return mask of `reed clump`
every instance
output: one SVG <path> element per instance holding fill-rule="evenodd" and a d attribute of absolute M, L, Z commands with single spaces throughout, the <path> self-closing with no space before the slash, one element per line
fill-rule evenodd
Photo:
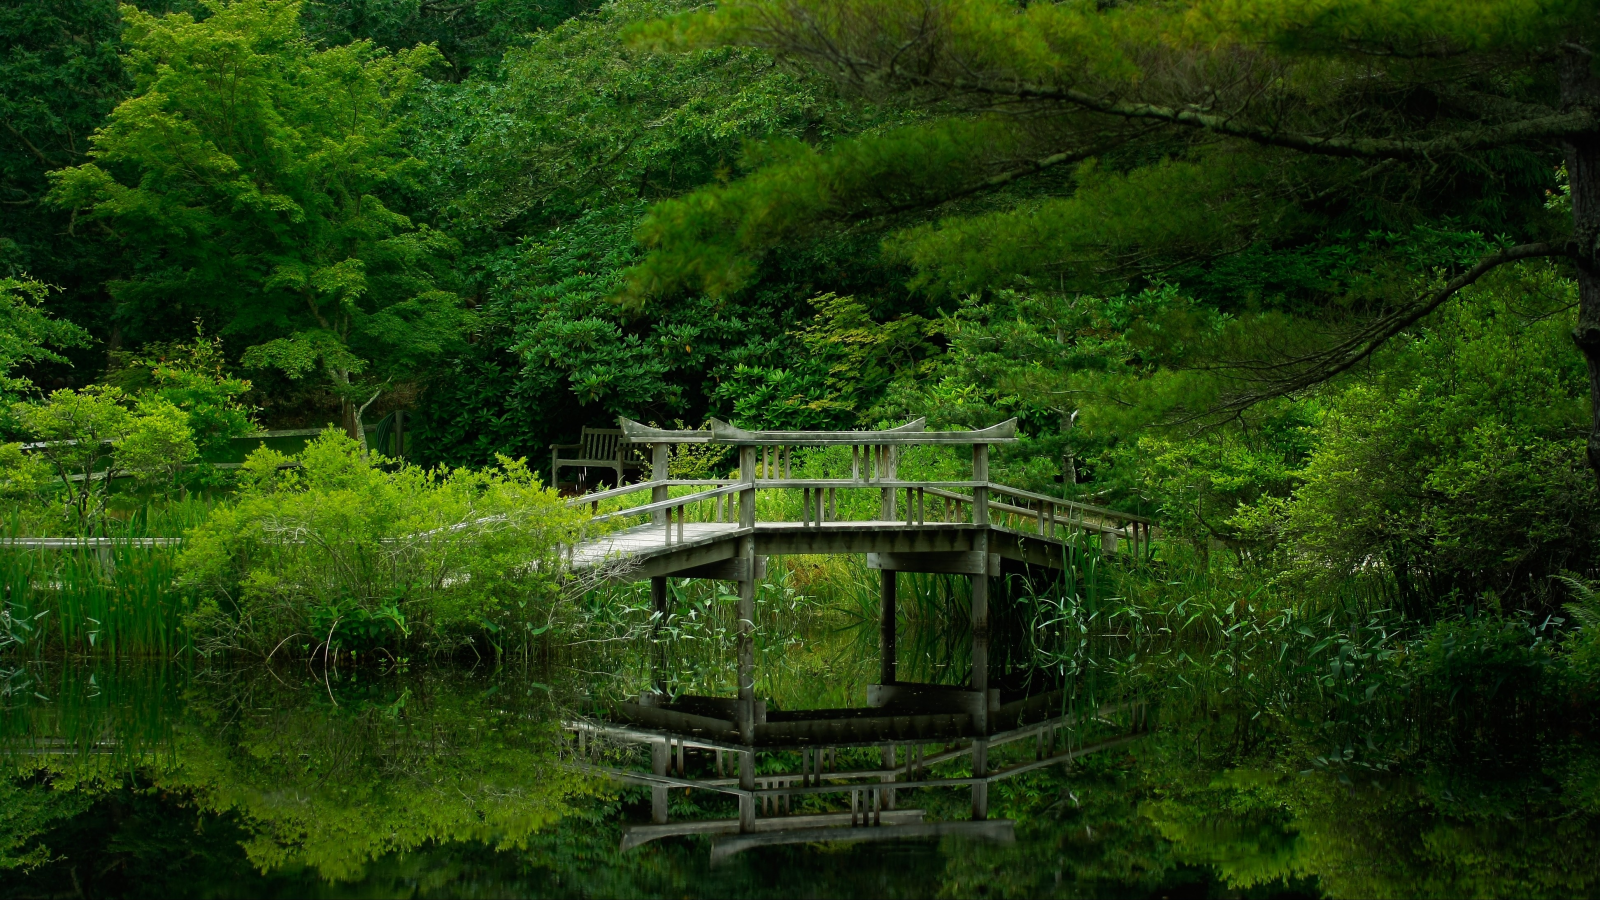
<path fill-rule="evenodd" d="M 42 549 L 0 548 L 0 654 L 93 654 L 170 657 L 194 650 L 185 619 L 195 607 L 195 592 L 178 582 L 177 548 L 140 546 L 128 539 L 114 540 L 94 548 Z"/>

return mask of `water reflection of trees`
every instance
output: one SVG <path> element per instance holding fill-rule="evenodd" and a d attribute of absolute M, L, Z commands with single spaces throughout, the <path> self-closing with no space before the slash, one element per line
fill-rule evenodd
<path fill-rule="evenodd" d="M 248 834 L 242 845 L 249 860 L 261 870 L 305 866 L 332 880 L 357 878 L 372 859 L 432 842 L 471 841 L 499 849 L 525 848 L 529 836 L 558 822 L 579 798 L 592 796 L 606 787 L 556 765 L 558 728 L 546 693 L 529 681 L 503 673 L 488 677 L 438 670 L 411 677 L 367 680 L 355 675 L 326 679 L 303 670 L 241 669 L 208 670 L 170 686 L 129 687 L 115 672 L 101 672 L 96 684 L 118 686 L 91 697 L 74 691 L 70 676 L 57 681 L 59 702 L 27 704 L 8 710 L 11 764 L 27 786 L 104 785 L 131 774 L 154 790 L 181 793 L 207 813 L 236 815 Z M 144 707 L 117 702 L 127 696 L 173 698 L 181 691 L 181 708 L 150 717 Z M 96 753 L 98 748 L 119 746 L 118 737 L 137 739 L 140 755 Z M 78 748 L 76 753 L 53 752 L 52 747 Z"/>
<path fill-rule="evenodd" d="M 1018 843 L 1009 847 L 948 842 L 886 850 L 797 848 L 753 852 L 724 869 L 711 869 L 703 842 L 668 841 L 619 852 L 619 823 L 646 815 L 647 797 L 578 778 L 558 766 L 558 721 L 579 695 L 546 688 L 549 673 L 428 671 L 387 677 L 322 675 L 303 669 L 180 669 L 123 665 L 71 670 L 38 669 L 11 688 L 1 726 L 11 777 L 0 782 L 0 864 L 16 872 L 55 856 L 78 862 L 98 853 L 105 879 L 136 872 L 178 887 L 211 878 L 299 887 L 343 881 L 368 894 L 449 891 L 463 879 L 492 894 L 782 894 L 799 884 L 819 896 L 886 892 L 1042 896 L 1195 890 L 1326 892 L 1335 896 L 1591 894 L 1600 883 L 1600 757 L 1583 707 L 1523 683 L 1516 702 L 1485 688 L 1456 691 L 1423 682 L 1365 706 L 1317 702 L 1313 691 L 1265 715 L 1216 683 L 1168 691 L 1153 735 L 1124 748 L 995 786 L 990 813 L 1018 820 Z M 966 796 L 929 791 L 919 802 L 933 819 L 965 816 Z M 43 864 L 23 886 L 72 888 L 66 869 Z M 674 815 L 696 815 L 693 799 L 674 795 Z"/>

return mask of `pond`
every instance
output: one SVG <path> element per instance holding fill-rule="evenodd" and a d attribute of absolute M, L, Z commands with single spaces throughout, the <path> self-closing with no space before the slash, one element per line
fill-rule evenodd
<path fill-rule="evenodd" d="M 1173 666 L 1163 678 L 1106 665 L 1040 671 L 1009 663 L 1002 683 L 1064 691 L 1081 714 L 1060 738 L 1080 748 L 1117 733 L 1126 741 L 991 784 L 988 817 L 1015 824 L 1005 841 L 950 834 L 869 841 L 798 841 L 717 854 L 717 835 L 668 836 L 624 849 L 624 837 L 653 819 L 652 788 L 603 777 L 602 770 L 651 772 L 650 750 L 618 741 L 578 747 L 574 722 L 602 722 L 653 679 L 673 692 L 733 695 L 727 648 L 691 628 L 678 628 L 655 645 L 633 640 L 465 663 L 387 660 L 381 665 L 324 667 L 318 662 L 11 661 L 4 670 L 0 749 L 9 771 L 0 785 L 0 898 L 54 896 L 650 897 L 665 896 L 1136 896 L 1169 897 L 1566 896 L 1595 894 L 1600 878 L 1600 752 L 1586 718 L 1555 701 L 1511 701 L 1512 692 L 1369 693 L 1356 705 L 1313 689 L 1264 705 L 1262 692 Z M 797 616 L 801 629 L 765 646 L 759 691 L 772 715 L 822 707 L 863 707 L 876 672 L 873 622 Z M 902 639 L 904 670 L 926 682 L 959 682 L 961 636 L 935 621 Z M 900 805 L 930 824 L 971 820 L 971 788 L 959 785 L 900 790 Z M 737 818 L 736 801 L 712 790 L 665 790 L 671 822 Z M 783 813 L 821 815 L 850 811 L 850 794 L 794 795 Z M 844 746 L 830 759 L 835 770 L 877 765 L 878 748 Z M 996 748 L 988 765 L 1000 768 L 1042 752 L 1043 739 Z M 958 755 L 919 774 L 959 782 L 972 764 Z M 712 778 L 712 752 L 690 748 L 686 776 Z M 931 760 L 960 741 L 928 739 L 918 750 Z M 1114 640 L 1086 657 L 1114 658 Z M 1137 718 L 1096 711 L 1138 707 Z M 768 753 L 759 773 L 782 762 Z"/>

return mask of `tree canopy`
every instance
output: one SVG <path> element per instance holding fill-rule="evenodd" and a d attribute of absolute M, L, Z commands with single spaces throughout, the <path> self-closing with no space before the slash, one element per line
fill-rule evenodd
<path fill-rule="evenodd" d="M 1597 83 L 1589 72 L 1596 11 L 1582 2 L 1371 3 L 1315 2 L 1070 3 L 1021 6 L 1001 1 L 824 0 L 782 6 L 734 2 L 640 28 L 639 40 L 669 48 L 733 45 L 761 48 L 820 74 L 862 98 L 924 110 L 927 120 L 820 148 L 777 148 L 750 159 L 746 176 L 657 207 L 638 232 L 651 254 L 631 274 L 629 295 L 641 299 L 687 289 L 726 292 L 745 282 L 754 259 L 821 229 L 871 221 L 887 231 L 886 250 L 916 268 L 916 286 L 959 293 L 1006 284 L 1102 293 L 1130 283 L 1180 278 L 1198 263 L 1214 268 L 1258 248 L 1303 249 L 1339 243 L 1361 254 L 1324 269 L 1311 291 L 1233 290 L 1215 304 L 1234 319 L 1194 355 L 1233 379 L 1217 406 L 1234 412 L 1266 398 L 1299 392 L 1351 368 L 1496 266 L 1540 256 L 1573 260 L 1580 286 L 1579 347 L 1600 374 L 1600 297 L 1585 279 L 1595 255 L 1590 152 L 1600 128 L 1592 111 Z M 1442 226 L 1482 236 L 1476 253 L 1416 252 L 1398 272 L 1379 241 L 1350 248 L 1350 235 Z M 1321 323 L 1316 330 L 1275 328 L 1272 313 L 1288 313 Z M 1572 201 L 1549 202 L 1562 160 Z M 1600 419 L 1591 435 L 1591 465 L 1600 470 Z"/>
<path fill-rule="evenodd" d="M 114 298 L 143 317 L 200 316 L 250 343 L 244 361 L 297 376 L 322 373 L 342 401 L 346 429 L 361 437 L 361 413 L 391 378 L 402 377 L 454 344 L 466 319 L 455 294 L 446 289 L 452 239 L 388 207 L 382 196 L 413 179 L 418 162 L 401 147 L 398 105 L 439 57 L 427 46 L 390 54 L 365 41 L 319 50 L 301 33 L 299 3 L 286 0 L 204 3 L 210 15 L 200 21 L 185 12 L 159 17 L 126 7 L 128 67 L 136 88 L 93 136 L 90 162 L 54 173 L 53 201 L 109 226 L 138 262 L 134 272 L 110 285 Z"/>

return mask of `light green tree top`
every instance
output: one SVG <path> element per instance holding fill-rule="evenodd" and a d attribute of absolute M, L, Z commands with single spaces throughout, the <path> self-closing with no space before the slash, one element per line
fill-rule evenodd
<path fill-rule="evenodd" d="M 416 377 L 422 365 L 458 340 L 467 315 L 440 281 L 445 261 L 456 251 L 452 240 L 390 208 L 384 197 L 410 184 L 419 163 L 401 148 L 399 105 L 439 54 L 425 46 L 390 54 L 364 41 L 319 51 L 299 31 L 299 3 L 288 0 L 207 0 L 204 21 L 182 13 L 158 17 L 123 7 L 135 95 L 121 103 L 92 138 L 91 162 L 54 173 L 53 200 L 109 227 L 139 260 L 136 273 L 110 286 L 115 298 L 146 315 L 182 315 L 203 319 L 220 333 L 244 336 L 253 343 L 246 362 L 281 369 L 294 377 L 318 371 L 342 399 L 346 429 L 357 436 L 364 404 L 390 381 Z"/>

